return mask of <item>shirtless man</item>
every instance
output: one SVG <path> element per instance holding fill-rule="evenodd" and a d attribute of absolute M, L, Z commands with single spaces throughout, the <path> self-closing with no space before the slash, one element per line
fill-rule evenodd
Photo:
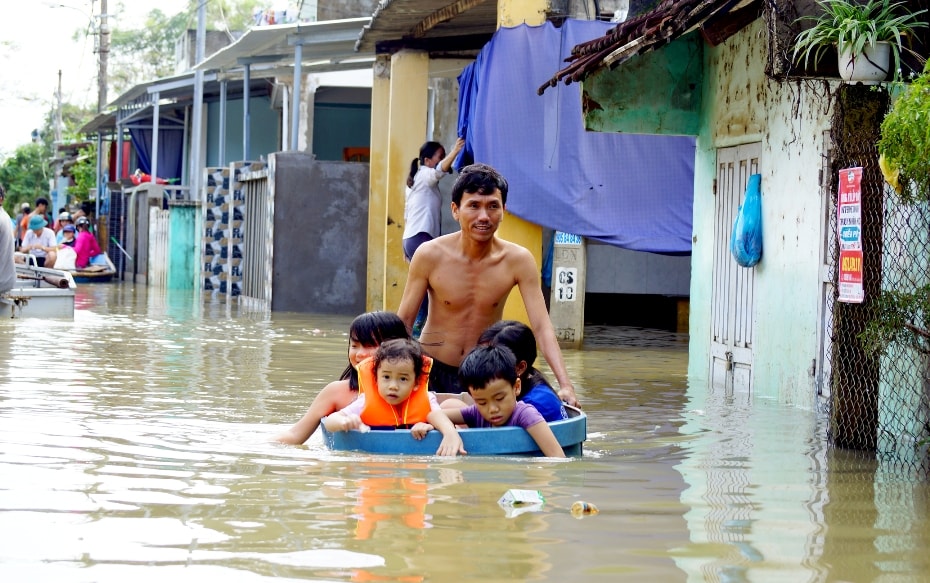
<path fill-rule="evenodd" d="M 574 388 L 568 377 L 560 349 L 545 305 L 536 264 L 531 252 L 520 246 L 494 236 L 503 218 L 508 190 L 507 181 L 493 167 L 475 163 L 462 170 L 453 188 L 451 210 L 462 230 L 429 241 L 420 246 L 410 265 L 408 278 L 398 313 L 409 329 L 413 324 L 424 295 L 429 294 L 429 313 L 420 337 L 425 349 L 434 360 L 430 378 L 430 389 L 439 392 L 460 392 L 456 369 L 466 354 L 474 347 L 480 334 L 493 323 L 501 319 L 505 301 L 513 288 L 518 287 L 541 351 L 559 383 L 559 396 L 571 405 L 578 405 Z"/>

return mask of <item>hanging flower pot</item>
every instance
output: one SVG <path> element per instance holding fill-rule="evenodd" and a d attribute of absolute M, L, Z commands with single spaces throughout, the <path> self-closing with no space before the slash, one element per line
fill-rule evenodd
<path fill-rule="evenodd" d="M 796 35 L 793 53 L 794 60 L 806 70 L 810 59 L 816 68 L 821 58 L 831 47 L 835 47 L 839 55 L 839 71 L 842 77 L 849 82 L 879 83 L 890 77 L 894 81 L 899 80 L 902 51 L 910 50 L 908 45 L 913 41 L 915 31 L 928 27 L 927 8 L 911 12 L 909 6 L 916 3 L 911 0 L 904 1 L 882 0 L 816 0 L 816 4 L 811 13 L 798 19 L 797 23 L 803 26 L 809 22 L 813 24 Z M 863 80 L 857 76 L 867 74 Z"/>
<path fill-rule="evenodd" d="M 838 53 L 838 59 L 839 73 L 843 80 L 849 83 L 861 83 L 867 85 L 878 84 L 887 78 L 890 66 L 891 46 L 889 42 L 879 41 L 872 45 L 865 46 L 859 54 L 854 54 L 851 46 Z"/>

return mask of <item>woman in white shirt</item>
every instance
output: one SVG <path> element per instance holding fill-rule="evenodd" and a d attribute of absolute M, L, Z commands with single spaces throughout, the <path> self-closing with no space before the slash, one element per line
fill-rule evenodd
<path fill-rule="evenodd" d="M 464 138 L 458 138 L 451 152 L 447 156 L 443 145 L 434 141 L 429 141 L 420 146 L 419 157 L 412 160 L 405 196 L 403 247 L 405 257 L 409 263 L 419 245 L 439 236 L 441 223 L 441 195 L 438 185 L 443 176 L 449 172 L 456 157 L 464 146 Z M 419 331 L 426 319 L 428 302 L 424 298 L 413 328 L 413 337 L 419 337 Z"/>

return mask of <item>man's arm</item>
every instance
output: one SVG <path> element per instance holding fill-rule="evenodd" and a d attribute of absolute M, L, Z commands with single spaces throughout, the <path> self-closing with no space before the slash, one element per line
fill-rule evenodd
<path fill-rule="evenodd" d="M 410 263 L 407 280 L 397 314 L 407 327 L 408 331 L 412 330 L 420 306 L 427 292 L 428 280 L 427 254 L 425 248 L 428 243 L 420 246 Z"/>
<path fill-rule="evenodd" d="M 523 248 L 523 253 L 518 254 L 517 282 L 537 343 L 545 359 L 556 378 L 559 385 L 558 395 L 571 406 L 578 406 L 577 398 L 572 384 L 567 374 L 562 355 L 545 303 L 535 261 L 530 253 Z"/>

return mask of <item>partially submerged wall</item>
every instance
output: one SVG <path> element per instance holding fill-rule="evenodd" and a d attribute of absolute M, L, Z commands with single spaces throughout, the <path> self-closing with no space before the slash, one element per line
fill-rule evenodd
<path fill-rule="evenodd" d="M 816 363 L 820 358 L 820 331 L 822 327 L 822 277 L 825 200 L 820 178 L 825 152 L 824 132 L 829 128 L 831 87 L 822 81 L 780 83 L 764 77 L 766 32 L 760 19 L 719 46 L 705 49 L 704 127 L 698 140 L 695 174 L 694 237 L 692 268 L 689 376 L 708 379 L 711 308 L 713 301 L 713 238 L 729 237 L 729 233 L 714 233 L 714 186 L 717 148 L 761 142 L 763 258 L 755 268 L 752 394 L 769 397 L 808 408 L 814 404 Z"/>
<path fill-rule="evenodd" d="M 310 155 L 298 152 L 280 152 L 274 154 L 274 245 L 272 287 L 272 310 L 353 315 L 365 311 L 365 300 L 369 167 L 367 163 L 317 161 Z"/>

